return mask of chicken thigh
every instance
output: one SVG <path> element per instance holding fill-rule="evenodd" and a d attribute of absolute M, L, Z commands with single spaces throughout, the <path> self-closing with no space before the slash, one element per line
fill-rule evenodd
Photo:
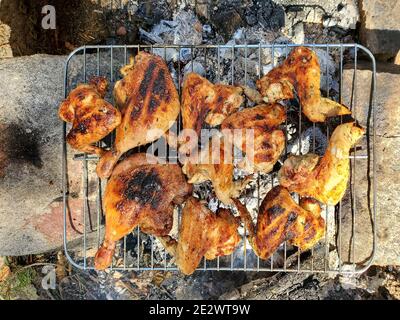
<path fill-rule="evenodd" d="M 127 151 L 136 147 L 150 143 L 158 139 L 171 127 L 178 116 L 180 108 L 179 96 L 167 66 L 161 57 L 144 52 L 139 52 L 135 59 L 131 59 L 131 64 L 126 66 L 121 70 L 124 78 L 116 83 L 114 91 L 115 100 L 121 111 L 122 115 L 122 120 L 121 124 L 117 129 L 115 143 L 113 149 L 103 155 L 98 164 L 96 170 L 99 177 L 104 178 L 109 177 L 115 165 L 121 156 Z"/>
<path fill-rule="evenodd" d="M 213 84 L 206 79 L 195 73 L 189 73 L 186 77 L 183 85 L 181 111 L 182 115 L 183 129 L 192 129 L 198 137 L 202 128 L 205 123 L 211 126 L 215 126 L 220 125 L 227 116 L 237 111 L 244 100 L 242 88 L 229 85 L 219 84 Z M 186 153 L 198 144 L 191 144 L 192 141 L 187 143 L 186 148 L 182 148 L 181 152 Z M 180 137 L 181 141 L 186 142 L 184 137 Z"/>
<path fill-rule="evenodd" d="M 95 268 L 101 270 L 107 268 L 111 263 L 117 241 L 121 239 L 139 225 L 144 233 L 160 236 L 168 235 L 172 227 L 174 204 L 181 204 L 192 191 L 192 187 L 187 183 L 179 165 L 173 164 L 160 164 L 157 158 L 143 153 L 131 155 L 119 163 L 115 168 L 107 184 L 104 197 L 104 209 L 106 217 L 106 222 L 105 238 L 95 257 Z"/>
<path fill-rule="evenodd" d="M 169 237 L 164 237 L 160 239 L 163 244 L 166 248 L 175 258 L 175 263 L 182 272 L 187 275 L 192 274 L 198 266 L 203 256 L 208 260 L 212 260 L 217 257 L 231 254 L 241 240 L 237 230 L 239 225 L 237 219 L 226 209 L 219 209 L 215 214 L 208 209 L 197 199 L 191 197 L 186 202 L 182 214 L 181 224 L 177 241 Z"/>
<path fill-rule="evenodd" d="M 67 142 L 75 149 L 87 153 L 101 155 L 106 151 L 94 144 L 105 137 L 117 127 L 121 121 L 121 115 L 119 111 L 104 99 L 108 85 L 107 80 L 103 77 L 93 77 L 88 84 L 81 84 L 77 86 L 61 104 L 59 110 L 59 116 L 63 121 L 72 123 L 72 127 L 66 138 Z"/>
<path fill-rule="evenodd" d="M 325 231 L 325 224 L 324 219 L 320 216 L 321 208 L 316 200 L 308 198 L 301 199 L 300 205 L 296 204 L 291 197 L 287 189 L 277 186 L 269 191 L 261 204 L 257 219 L 257 224 L 254 226 L 250 215 L 245 206 L 238 200 L 234 200 L 243 221 L 249 233 L 249 240 L 256 254 L 262 259 L 268 259 L 284 241 L 288 240 L 292 244 L 304 251 L 309 249 L 315 245 L 324 235 Z"/>
<path fill-rule="evenodd" d="M 229 116 L 222 122 L 221 127 L 223 134 L 228 140 L 245 153 L 245 158 L 239 163 L 238 167 L 250 173 L 257 171 L 268 173 L 270 172 L 282 153 L 285 147 L 285 136 L 283 131 L 277 127 L 286 120 L 286 116 L 284 107 L 278 104 L 267 105 L 263 104 L 251 108 L 247 108 L 237 112 Z"/>

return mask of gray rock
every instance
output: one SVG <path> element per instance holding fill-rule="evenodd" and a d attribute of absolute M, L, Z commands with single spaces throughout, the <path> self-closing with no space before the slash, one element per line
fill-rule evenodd
<path fill-rule="evenodd" d="M 22 255 L 42 252 L 60 247 L 62 243 L 63 222 L 62 217 L 62 186 L 61 182 L 62 172 L 62 123 L 58 117 L 58 107 L 63 97 L 63 71 L 66 57 L 60 56 L 34 55 L 35 56 L 0 60 L 0 125 L 2 133 L 0 137 L 2 148 L 0 152 L 0 255 Z M 83 230 L 82 223 L 82 164 L 78 161 L 72 161 L 73 152 L 69 151 L 68 158 L 70 195 L 69 206 L 71 213 L 68 234 L 71 240 L 78 238 Z M 82 70 L 82 58 L 71 65 L 73 75 Z M 89 209 L 94 207 L 93 195 L 90 194 Z M 76 82 L 76 80 L 72 74 L 71 81 Z M 88 181 L 93 185 L 94 181 Z"/>
<path fill-rule="evenodd" d="M 300 22 L 313 23 L 323 23 L 324 27 L 331 27 L 336 26 L 345 29 L 356 29 L 356 24 L 359 20 L 359 14 L 356 0 L 334 0 L 330 1 L 312 0 L 301 1 L 299 0 L 275 0 L 275 3 L 282 5 L 285 8 L 286 14 L 285 28 L 291 28 Z"/>
<path fill-rule="evenodd" d="M 396 0 L 360 0 L 361 23 L 360 34 L 361 42 L 373 52 L 379 59 L 388 60 L 396 55 L 400 48 L 400 2 Z"/>
<path fill-rule="evenodd" d="M 400 129 L 399 125 L 400 113 L 398 106 L 400 94 L 398 86 L 400 79 L 400 67 L 392 64 L 378 64 L 377 81 L 377 89 L 375 97 L 376 129 L 376 137 L 375 146 L 376 150 L 377 208 L 377 220 L 376 224 L 378 241 L 374 264 L 381 265 L 400 265 L 400 256 L 399 252 L 400 242 L 398 235 L 400 231 L 400 218 L 397 201 L 400 194 L 399 176 L 400 172 L 399 158 L 400 154 Z M 368 185 L 366 165 L 365 160 L 360 159 L 356 161 L 355 177 L 357 192 L 354 203 L 356 208 L 355 253 L 351 249 L 352 223 L 351 202 L 345 199 L 343 203 L 345 211 L 350 213 L 343 217 L 343 257 L 350 260 L 354 257 L 356 261 L 364 261 L 370 257 L 372 250 L 372 239 L 371 212 L 367 202 L 368 196 Z M 367 125 L 371 83 L 371 72 L 366 65 L 360 64 L 356 79 L 357 100 L 353 109 L 353 114 L 362 125 Z M 353 69 L 344 69 L 343 103 L 350 105 L 354 72 Z M 363 150 L 358 153 L 366 153 L 366 147 L 363 143 Z"/>

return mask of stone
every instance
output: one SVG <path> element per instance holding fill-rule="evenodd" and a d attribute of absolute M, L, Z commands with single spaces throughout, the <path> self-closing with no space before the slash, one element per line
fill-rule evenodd
<path fill-rule="evenodd" d="M 4 45 L 9 44 L 11 35 L 11 28 L 7 25 L 0 22 L 0 46 Z"/>
<path fill-rule="evenodd" d="M 7 44 L 0 46 L 0 58 L 9 58 L 13 57 L 13 53 L 11 45 Z"/>
<path fill-rule="evenodd" d="M 360 8 L 361 18 L 360 35 L 361 43 L 365 46 L 369 48 L 376 57 L 384 61 L 394 57 L 398 52 L 400 48 L 400 2 L 397 0 L 360 0 Z"/>
<path fill-rule="evenodd" d="M 215 29 L 219 31 L 227 41 L 232 36 L 237 29 L 244 26 L 245 24 L 240 14 L 233 8 L 227 8 L 224 10 L 218 10 L 217 12 L 213 13 L 210 19 Z"/>
<path fill-rule="evenodd" d="M 125 27 L 123 26 L 121 26 L 117 29 L 116 34 L 119 36 L 125 36 L 127 33 L 127 31 Z"/>
<path fill-rule="evenodd" d="M 377 218 L 375 225 L 377 232 L 377 247 L 373 264 L 380 265 L 400 265 L 400 256 L 398 250 L 400 243 L 398 235 L 400 231 L 400 216 L 397 201 L 400 195 L 400 187 L 399 183 L 400 165 L 398 160 L 400 156 L 400 111 L 398 107 L 400 103 L 400 92 L 398 86 L 400 79 L 400 66 L 387 63 L 377 63 L 377 89 L 375 94 L 374 105 L 376 117 L 375 129 L 376 133 L 375 145 L 376 151 L 376 192 L 377 200 L 376 204 Z M 367 199 L 373 200 L 372 195 L 368 193 L 369 183 L 368 178 L 374 174 L 370 171 L 368 176 L 366 159 L 358 159 L 355 166 L 356 196 L 352 204 L 347 195 L 343 201 L 343 212 L 348 212 L 342 218 L 343 235 L 342 239 L 343 259 L 352 261 L 353 255 L 356 262 L 369 260 L 373 251 L 372 236 L 372 211 Z M 358 67 L 355 87 L 357 91 L 357 99 L 353 110 L 353 114 L 362 126 L 366 126 L 368 122 L 368 107 L 370 103 L 370 93 L 372 74 L 369 64 L 360 63 Z M 351 67 L 344 69 L 343 79 L 343 103 L 351 106 L 352 87 L 354 71 Z M 351 250 L 352 228 L 352 208 L 356 207 L 355 222 L 355 251 Z M 358 154 L 367 154 L 365 142 L 360 144 L 363 148 Z"/>
<path fill-rule="evenodd" d="M 180 10 L 173 20 L 176 22 L 176 27 L 174 30 L 174 37 L 173 44 L 189 44 L 198 45 L 202 43 L 202 35 L 203 27 L 199 20 L 193 12 L 194 11 L 188 11 Z"/>
<path fill-rule="evenodd" d="M 330 1 L 312 0 L 274 0 L 275 3 L 283 6 L 286 12 L 285 19 L 285 28 L 290 29 L 299 22 L 320 24 L 321 23 L 326 27 L 331 27 L 335 26 L 344 29 L 355 29 L 356 25 L 359 20 L 359 13 L 356 0 L 334 0 Z"/>
<path fill-rule="evenodd" d="M 1 150 L 0 155 L 0 256 L 8 256 L 34 254 L 60 248 L 63 242 L 62 187 L 62 123 L 58 116 L 58 107 L 63 98 L 63 73 L 66 56 L 35 55 L 26 57 L 0 60 L 0 129 L 2 133 L 0 137 Z M 69 214 L 67 221 L 67 232 L 69 240 L 79 239 L 83 231 L 83 217 L 82 162 L 72 160 L 74 152 L 69 148 L 67 157 L 69 192 L 68 204 Z M 71 62 L 71 82 L 77 83 L 76 76 L 82 73 L 83 60 L 81 56 Z M 89 193 L 88 211 L 95 215 L 95 194 Z M 87 182 L 93 188 L 97 180 L 91 179 Z"/>
<path fill-rule="evenodd" d="M 399 65 L 400 65 L 400 50 L 399 50 L 394 60 L 394 64 Z"/>

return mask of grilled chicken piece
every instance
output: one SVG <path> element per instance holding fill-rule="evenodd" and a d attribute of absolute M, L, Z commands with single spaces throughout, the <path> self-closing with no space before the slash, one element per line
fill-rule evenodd
<path fill-rule="evenodd" d="M 342 198 L 346 190 L 350 172 L 350 165 L 349 154 L 350 148 L 364 135 L 365 130 L 353 122 L 340 125 L 335 129 L 330 139 L 328 147 L 323 157 L 311 154 L 300 156 L 290 156 L 284 163 L 278 174 L 278 177 L 281 185 L 287 188 L 292 192 L 296 192 L 303 196 L 312 197 L 328 205 L 336 205 Z"/>
<path fill-rule="evenodd" d="M 180 108 L 179 97 L 169 72 L 168 68 L 162 58 L 145 52 L 140 52 L 135 58 L 131 60 L 131 64 L 124 67 L 121 71 L 124 76 L 124 78 L 116 83 L 114 91 L 115 99 L 122 113 L 122 120 L 121 125 L 117 128 L 114 148 L 105 154 L 100 160 L 97 166 L 97 173 L 99 177 L 104 178 L 109 177 L 116 163 L 125 152 L 136 147 L 150 143 L 158 139 L 171 127 L 178 116 Z"/>
<path fill-rule="evenodd" d="M 245 99 L 242 95 L 243 89 L 235 86 L 219 84 L 213 84 L 206 79 L 195 73 L 189 73 L 184 81 L 182 95 L 182 103 L 181 107 L 183 123 L 183 129 L 193 129 L 198 136 L 204 123 L 214 126 L 220 125 L 225 117 L 237 111 Z"/>
<path fill-rule="evenodd" d="M 167 235 L 171 230 L 173 222 L 173 212 L 174 204 L 181 204 L 192 191 L 192 187 L 187 183 L 179 165 L 171 164 L 160 164 L 157 158 L 142 153 L 133 155 L 120 162 L 115 168 L 107 184 L 104 197 L 104 208 L 106 216 L 106 223 L 105 238 L 103 244 L 98 251 L 95 258 L 95 268 L 101 270 L 107 268 L 111 263 L 117 241 L 132 231 L 138 224 L 143 232 L 159 236 Z"/>
<path fill-rule="evenodd" d="M 293 99 L 295 95 L 294 91 L 297 93 L 303 112 L 311 122 L 324 122 L 327 117 L 350 114 L 352 113 L 347 107 L 332 100 L 322 97 L 320 91 L 320 67 L 317 55 L 310 49 L 303 47 L 296 47 L 291 52 L 283 64 L 273 69 L 266 75 L 257 81 L 257 86 L 265 101 L 271 103 L 280 100 L 289 99 Z"/>
<path fill-rule="evenodd" d="M 162 243 L 171 255 L 175 256 L 175 262 L 179 269 L 186 275 L 192 274 L 198 266 L 203 256 L 208 260 L 212 260 L 219 256 L 230 255 L 235 249 L 241 239 L 238 233 L 237 229 L 239 225 L 237 219 L 231 215 L 230 211 L 226 209 L 219 209 L 216 214 L 212 212 L 196 199 L 192 197 L 187 200 L 182 213 L 182 218 L 177 241 L 169 237 L 164 237 L 160 239 Z"/>
<path fill-rule="evenodd" d="M 256 254 L 262 259 L 268 259 L 284 241 L 288 240 L 292 244 L 296 246 L 303 251 L 307 250 L 314 246 L 324 235 L 325 229 L 325 224 L 324 219 L 320 216 L 321 208 L 316 200 L 309 198 L 302 198 L 300 202 L 300 206 L 293 201 L 287 189 L 277 186 L 270 190 L 262 202 L 258 215 L 256 227 L 254 226 L 250 215 L 245 206 L 238 200 L 234 200 L 243 221 L 249 233 L 249 240 Z"/>
<path fill-rule="evenodd" d="M 279 104 L 272 104 L 268 105 L 264 104 L 255 107 L 245 109 L 237 112 L 229 116 L 222 122 L 221 127 L 224 136 L 239 149 L 245 153 L 245 158 L 238 166 L 250 173 L 257 171 L 266 173 L 270 172 L 283 151 L 285 146 L 285 136 L 283 131 L 277 127 L 286 120 L 285 108 Z M 235 135 L 239 129 L 240 136 Z M 247 131 L 252 129 L 254 132 Z M 250 138 L 251 142 L 246 138 Z"/>
<path fill-rule="evenodd" d="M 63 121 L 72 123 L 72 127 L 67 136 L 67 142 L 75 149 L 87 153 L 101 155 L 106 151 L 94 145 L 115 129 L 121 123 L 121 115 L 119 111 L 104 99 L 108 85 L 107 80 L 103 77 L 93 77 L 88 84 L 81 84 L 77 86 L 61 104 L 59 110 L 59 116 Z"/>
<path fill-rule="evenodd" d="M 243 186 L 243 182 L 233 182 L 233 173 L 234 167 L 233 160 L 232 145 L 225 143 L 223 138 L 219 138 L 214 136 L 202 150 L 190 157 L 185 161 L 182 169 L 188 178 L 188 182 L 194 184 L 201 183 L 209 180 L 211 181 L 216 195 L 218 199 L 227 205 L 232 203 L 231 198 L 238 196 Z"/>

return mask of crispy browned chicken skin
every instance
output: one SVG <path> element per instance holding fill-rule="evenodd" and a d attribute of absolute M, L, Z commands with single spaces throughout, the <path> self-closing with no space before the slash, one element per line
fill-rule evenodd
<path fill-rule="evenodd" d="M 93 77 L 88 84 L 81 84 L 77 86 L 61 104 L 59 110 L 59 115 L 62 120 L 72 123 L 72 127 L 67 136 L 67 142 L 75 149 L 86 153 L 102 155 L 105 150 L 94 145 L 115 129 L 121 123 L 121 115 L 119 111 L 104 99 L 107 90 L 108 84 L 106 79 L 102 77 Z"/>
<path fill-rule="evenodd" d="M 193 129 L 198 136 L 204 123 L 214 126 L 220 125 L 227 116 L 237 111 L 244 100 L 242 88 L 229 85 L 219 84 L 213 84 L 206 79 L 195 73 L 189 73 L 186 77 L 183 85 L 181 110 L 182 114 L 183 129 Z"/>
<path fill-rule="evenodd" d="M 315 245 L 323 236 L 325 231 L 325 224 L 324 219 L 320 216 L 321 208 L 316 200 L 309 198 L 302 198 L 299 205 L 294 202 L 287 189 L 277 186 L 270 190 L 262 202 L 259 210 L 256 227 L 254 227 L 251 217 L 245 206 L 238 200 L 234 200 L 243 221 L 249 233 L 249 240 L 256 254 L 262 259 L 266 259 L 270 257 L 284 241 L 288 240 L 292 244 L 304 251 L 309 249 Z"/>
<path fill-rule="evenodd" d="M 124 78 L 116 83 L 114 91 L 115 100 L 121 111 L 122 115 L 122 120 L 121 125 L 117 128 L 114 148 L 103 156 L 100 160 L 97 167 L 97 174 L 102 178 L 109 177 L 116 163 L 123 153 L 138 146 L 150 143 L 161 137 L 172 125 L 178 116 L 180 108 L 179 97 L 167 66 L 161 57 L 144 52 L 140 52 L 135 58 L 131 60 L 131 64 L 124 67 L 121 71 L 124 76 Z"/>
<path fill-rule="evenodd" d="M 292 192 L 296 192 L 303 196 L 312 197 L 328 205 L 336 205 L 342 198 L 346 190 L 350 172 L 350 166 L 349 153 L 350 149 L 364 134 L 366 130 L 352 122 L 340 125 L 335 129 L 330 139 L 328 147 L 323 157 L 314 154 L 310 154 L 299 156 L 292 156 L 287 159 L 279 172 L 278 177 L 281 185 L 287 188 Z"/>
<path fill-rule="evenodd" d="M 279 66 L 273 69 L 263 77 L 257 81 L 257 86 L 265 101 L 271 103 L 279 100 L 290 99 L 294 99 L 294 91 L 297 93 L 303 112 L 311 122 L 323 122 L 329 117 L 340 115 L 351 114 L 350 110 L 346 107 L 332 100 L 322 97 L 320 91 L 320 67 L 317 55 L 311 50 L 305 47 L 296 47 L 290 53 L 285 61 Z"/>
<path fill-rule="evenodd" d="M 106 221 L 105 239 L 95 258 L 95 268 L 101 270 L 106 268 L 111 264 L 116 242 L 129 233 L 137 226 L 141 226 L 141 231 L 158 236 L 163 236 L 168 234 L 172 228 L 174 204 L 181 204 L 192 191 L 191 185 L 187 183 L 179 165 L 173 164 L 160 164 L 157 158 L 145 154 L 139 153 L 126 158 L 116 166 L 107 184 L 104 197 L 104 206 Z"/>
<path fill-rule="evenodd" d="M 160 239 L 166 248 L 175 258 L 176 265 L 186 275 L 192 274 L 198 266 L 203 256 L 208 260 L 212 260 L 219 256 L 229 255 L 233 252 L 240 241 L 241 240 L 237 230 L 239 225 L 237 219 L 226 209 L 219 209 L 215 214 L 208 209 L 197 199 L 190 197 L 186 202 L 182 214 L 181 224 L 177 241 L 169 237 L 164 237 Z"/>
<path fill-rule="evenodd" d="M 244 169 L 250 173 L 257 171 L 265 173 L 270 172 L 282 153 L 285 147 L 285 136 L 283 131 L 277 127 L 286 120 L 286 115 L 284 107 L 279 104 L 271 104 L 269 105 L 263 104 L 251 108 L 247 108 L 237 112 L 227 117 L 221 124 L 221 128 L 224 135 L 228 140 L 245 153 L 247 147 L 251 154 L 245 154 L 244 160 L 239 164 L 239 168 Z M 234 130 L 241 130 L 241 138 L 236 136 Z M 246 134 L 253 135 L 252 142 L 248 141 Z M 252 134 L 248 130 L 253 129 Z"/>

